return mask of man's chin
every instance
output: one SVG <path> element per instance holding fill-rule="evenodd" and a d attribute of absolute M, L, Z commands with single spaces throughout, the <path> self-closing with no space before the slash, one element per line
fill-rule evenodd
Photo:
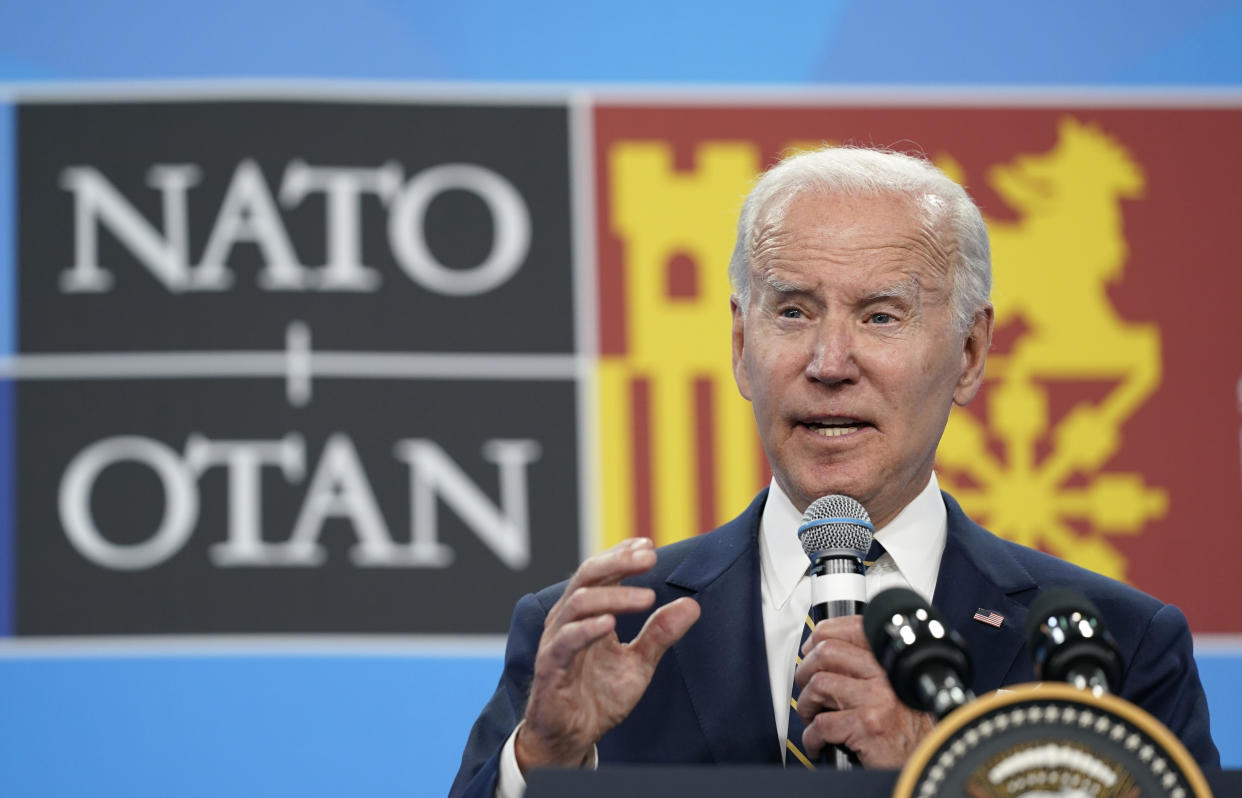
<path fill-rule="evenodd" d="M 812 502 L 824 496 L 837 495 L 847 496 L 860 502 L 865 506 L 872 495 L 872 491 L 866 489 L 860 481 L 836 478 L 831 480 L 807 480 L 798 482 L 793 492 L 785 489 L 790 500 L 801 512 L 805 512 L 806 507 Z"/>

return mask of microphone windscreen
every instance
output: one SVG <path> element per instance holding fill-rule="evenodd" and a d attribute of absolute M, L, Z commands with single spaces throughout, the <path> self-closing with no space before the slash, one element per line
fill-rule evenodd
<path fill-rule="evenodd" d="M 969 686 L 973 670 L 962 637 L 948 625 L 941 614 L 919 594 L 909 588 L 891 588 L 876 595 L 863 612 L 864 633 L 875 657 L 883 668 L 896 695 L 906 705 L 941 717 L 971 698 Z"/>
<path fill-rule="evenodd" d="M 819 552 L 842 549 L 857 552 L 860 559 L 864 556 L 870 547 L 873 535 L 873 528 L 866 510 L 860 502 L 845 495 L 828 495 L 815 500 L 808 506 L 797 533 L 804 551 L 812 560 Z"/>
<path fill-rule="evenodd" d="M 1074 589 L 1063 587 L 1058 587 L 1046 591 L 1040 594 L 1031 605 L 1026 622 L 1026 639 L 1032 650 L 1038 645 L 1041 625 L 1050 617 L 1069 615 L 1077 612 L 1100 619 L 1100 613 L 1093 603 L 1082 594 Z"/>
<path fill-rule="evenodd" d="M 887 644 L 888 634 L 885 628 L 886 623 L 896 614 L 908 614 L 919 609 L 925 609 L 934 617 L 939 616 L 921 596 L 910 588 L 894 587 L 885 590 L 874 596 L 864 612 L 863 623 L 866 638 L 873 652 L 880 652 Z"/>

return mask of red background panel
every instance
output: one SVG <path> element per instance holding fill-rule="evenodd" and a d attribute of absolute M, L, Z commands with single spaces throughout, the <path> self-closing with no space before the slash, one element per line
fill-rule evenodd
<path fill-rule="evenodd" d="M 1115 309 L 1126 322 L 1158 324 L 1162 335 L 1162 384 L 1123 425 L 1121 450 L 1104 466 L 1106 471 L 1136 471 L 1169 495 L 1168 511 L 1137 535 L 1108 537 L 1128 561 L 1127 580 L 1186 611 L 1196 632 L 1242 632 L 1242 620 L 1233 609 L 1236 563 L 1242 559 L 1242 455 L 1239 448 L 1242 417 L 1237 387 L 1242 374 L 1242 321 L 1237 306 L 1242 290 L 1242 202 L 1237 193 L 1242 181 L 1242 110 L 1229 108 L 1003 107 L 689 106 L 620 104 L 599 106 L 594 114 L 601 294 L 601 342 L 604 353 L 620 351 L 624 337 L 619 313 L 621 244 L 609 234 L 607 154 L 613 141 L 656 138 L 671 143 L 679 166 L 692 166 L 694 147 L 706 140 L 749 140 L 760 148 L 766 166 L 792 141 L 829 140 L 951 155 L 964 167 L 967 187 L 989 218 L 1013 218 L 1014 214 L 985 183 L 986 169 L 1022 154 L 1048 152 L 1057 142 L 1059 121 L 1065 116 L 1096 125 L 1122 143 L 1147 175 L 1143 198 L 1121 201 L 1129 253 L 1121 278 L 1108 289 Z M 1051 391 L 1054 418 L 1076 400 L 1099 394 L 1099 385 L 1062 385 Z M 1002 329 L 997 348 L 1002 350 L 1015 331 Z"/>

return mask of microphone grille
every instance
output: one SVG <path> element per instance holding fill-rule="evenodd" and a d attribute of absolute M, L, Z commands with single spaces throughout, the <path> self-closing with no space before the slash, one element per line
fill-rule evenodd
<path fill-rule="evenodd" d="M 873 535 L 873 528 L 866 510 L 857 500 L 844 495 L 830 495 L 814 500 L 804 513 L 798 534 L 804 552 L 813 560 L 817 552 L 832 549 L 844 549 L 856 551 L 860 559 L 864 557 L 870 547 Z"/>

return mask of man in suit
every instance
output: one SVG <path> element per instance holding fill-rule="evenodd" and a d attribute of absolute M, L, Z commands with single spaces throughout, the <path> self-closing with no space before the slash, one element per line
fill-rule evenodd
<path fill-rule="evenodd" d="M 867 575 L 867 593 L 906 584 L 935 603 L 968 639 L 976 669 L 975 692 L 1034 679 L 1021 637 L 1027 606 L 1044 588 L 1069 585 L 1087 593 L 1110 623 L 1128 665 L 1119 692 L 1164 721 L 1204 766 L 1219 763 L 1182 613 L 1124 585 L 996 538 L 968 519 L 936 483 L 932 463 L 952 405 L 969 403 L 980 387 L 993 324 L 987 232 L 978 210 L 962 189 L 922 159 L 865 149 L 830 148 L 789 158 L 763 175 L 743 205 L 732 263 L 733 365 L 739 390 L 751 403 L 774 481 L 739 518 L 708 534 L 655 551 L 648 540 L 629 540 L 585 562 L 568 581 L 518 602 L 500 685 L 471 733 L 452 795 L 515 795 L 530 768 L 618 762 L 777 763 L 804 755 L 813 761 L 829 744 L 848 747 L 865 767 L 898 768 L 934 725 L 934 718 L 901 705 L 866 644 L 858 618 L 831 619 L 816 626 L 795 669 L 795 654 L 810 597 L 807 562 L 794 537 L 800 515 L 819 495 L 846 494 L 864 504 L 885 550 Z M 792 684 L 801 688 L 796 713 L 807 725 L 799 740 L 786 741 Z M 1005 617 L 998 628 L 970 620 L 981 607 Z"/>

